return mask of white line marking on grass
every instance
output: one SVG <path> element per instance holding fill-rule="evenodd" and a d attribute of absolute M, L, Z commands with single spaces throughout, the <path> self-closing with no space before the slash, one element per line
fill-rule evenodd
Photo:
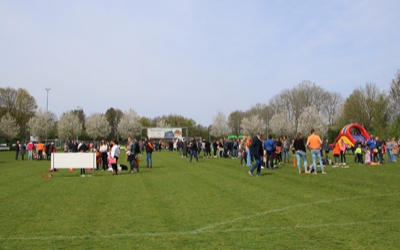
<path fill-rule="evenodd" d="M 125 238 L 129 237 L 158 236 L 187 235 L 194 235 L 204 233 L 212 233 L 219 232 L 224 233 L 233 232 L 248 231 L 271 230 L 289 230 L 313 228 L 324 227 L 352 226 L 372 224 L 379 224 L 400 222 L 400 220 L 379 220 L 356 222 L 351 222 L 327 224 L 321 224 L 313 225 L 277 227 L 255 228 L 234 228 L 223 230 L 209 230 L 219 226 L 234 223 L 238 221 L 243 220 L 262 215 L 285 211 L 292 209 L 316 204 L 337 202 L 338 201 L 358 199 L 377 197 L 381 197 L 399 195 L 400 193 L 396 193 L 392 194 L 383 194 L 363 196 L 347 197 L 329 200 L 325 200 L 289 206 L 279 209 L 270 210 L 222 222 L 217 223 L 195 230 L 184 232 L 170 232 L 148 233 L 121 234 L 101 235 L 88 235 L 54 236 L 32 237 L 0 237 L 0 241 L 15 240 L 15 241 L 28 240 L 53 240 L 76 239 L 106 238 Z"/>
<path fill-rule="evenodd" d="M 253 214 L 247 216 L 241 217 L 226 221 L 222 222 L 220 222 L 192 231 L 193 232 L 198 233 L 215 228 L 216 227 L 223 225 L 234 223 L 238 221 L 243 220 L 250 219 L 250 218 L 273 213 L 277 212 L 281 212 L 289 210 L 295 208 L 303 207 L 318 204 L 325 203 L 329 203 L 346 200 L 361 199 L 365 198 L 380 197 L 399 195 L 399 193 L 396 193 L 392 194 L 380 194 L 376 195 L 360 196 L 348 197 L 340 198 L 329 200 L 323 200 L 309 203 L 299 204 L 278 209 L 270 210 Z"/>
<path fill-rule="evenodd" d="M 376 224 L 393 223 L 400 222 L 400 220 L 375 220 L 371 221 L 350 222 L 327 224 L 305 225 L 288 226 L 282 227 L 268 227 L 246 228 L 234 228 L 222 230 L 205 231 L 197 232 L 189 231 L 191 232 L 175 232 L 153 233 L 144 233 L 122 234 L 102 235 L 98 235 L 60 236 L 33 237 L 22 237 L 0 238 L 0 241 L 11 240 L 21 241 L 22 240 L 65 240 L 80 239 L 103 238 L 112 238 L 145 237 L 143 236 L 151 237 L 166 236 L 187 235 L 191 235 L 211 233 L 226 233 L 235 232 L 258 231 L 283 231 L 287 230 L 308 229 L 327 227 L 355 226 L 361 225 Z"/>
<path fill-rule="evenodd" d="M 223 230 L 205 231 L 201 233 L 221 233 L 234 232 L 255 231 L 279 231 L 290 230 L 305 229 L 309 229 L 327 227 L 331 227 L 352 226 L 363 225 L 374 224 L 378 224 L 391 223 L 400 222 L 400 220 L 375 220 L 371 221 L 351 222 L 338 223 L 328 224 L 304 225 L 302 226 L 300 225 L 293 226 L 279 227 L 271 227 L 243 228 L 234 228 Z"/>

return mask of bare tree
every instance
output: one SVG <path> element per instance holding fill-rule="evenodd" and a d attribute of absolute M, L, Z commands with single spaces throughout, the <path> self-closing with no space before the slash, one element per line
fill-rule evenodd
<path fill-rule="evenodd" d="M 326 114 L 328 125 L 333 125 L 335 121 L 335 117 L 338 112 L 339 112 L 339 107 L 344 104 L 343 99 L 343 98 L 341 94 L 336 92 L 332 92 L 327 94 L 326 98 L 327 96 L 326 102 L 324 106 L 323 113 Z"/>
<path fill-rule="evenodd" d="M 77 138 L 81 133 L 82 131 L 82 124 L 78 116 L 72 111 L 68 111 L 70 112 L 63 113 L 60 118 L 57 125 L 58 133 L 59 138 L 64 140 Z"/>
<path fill-rule="evenodd" d="M 240 128 L 240 123 L 242 119 L 244 116 L 243 112 L 239 111 L 235 111 L 231 113 L 228 118 L 228 125 L 231 129 L 231 132 L 238 135 L 241 133 Z"/>
<path fill-rule="evenodd" d="M 328 123 L 329 124 L 333 124 L 334 117 L 339 106 L 342 104 L 343 100 L 340 93 L 333 93 L 326 91 L 321 87 L 309 81 L 304 81 L 292 89 L 284 89 L 281 93 L 270 100 L 269 105 L 274 113 L 279 113 L 283 111 L 288 112 L 289 121 L 296 130 L 299 126 L 299 119 L 305 108 L 309 106 L 315 106 L 317 110 L 323 112 Z"/>
<path fill-rule="evenodd" d="M 118 133 L 121 137 L 125 139 L 136 134 L 140 131 L 140 118 L 134 109 L 130 108 L 128 111 L 124 112 L 122 117 L 119 123 L 118 124 Z"/>
<path fill-rule="evenodd" d="M 14 138 L 18 135 L 20 131 L 20 127 L 19 126 L 16 122 L 14 118 L 8 113 L 7 113 L 1 118 L 0 123 L 0 131 L 2 135 L 3 136 L 7 139 L 10 140 Z"/>
<path fill-rule="evenodd" d="M 227 119 L 224 113 L 220 111 L 218 111 L 217 115 L 213 117 L 213 121 L 211 125 L 210 134 L 212 136 L 219 138 L 226 136 L 231 132 L 231 129 L 229 128 Z"/>
<path fill-rule="evenodd" d="M 111 130 L 111 128 L 104 114 L 96 113 L 93 114 L 86 118 L 86 130 L 87 134 L 95 140 L 100 137 L 105 138 L 110 134 Z"/>
<path fill-rule="evenodd" d="M 387 126 L 389 122 L 391 110 L 388 95 L 384 91 L 380 91 L 377 86 L 373 83 L 367 83 L 364 88 L 360 87 L 354 90 L 350 96 L 346 100 L 343 107 L 343 117 L 341 118 L 342 122 L 349 123 L 358 123 L 365 127 L 368 131 L 372 131 L 374 133 L 384 133 Z"/>
<path fill-rule="evenodd" d="M 310 106 L 305 108 L 299 119 L 299 126 L 298 131 L 300 131 L 305 135 L 309 134 L 311 130 L 311 129 L 315 129 L 320 136 L 323 137 L 326 135 L 328 127 L 325 118 L 322 113 L 318 110 L 316 106 Z"/>
<path fill-rule="evenodd" d="M 245 134 L 249 136 L 254 136 L 257 132 L 261 132 L 265 131 L 266 126 L 265 124 L 265 120 L 261 119 L 258 114 L 254 114 L 249 117 L 245 117 L 243 118 L 241 123 L 241 127 L 243 130 L 243 134 Z"/>
<path fill-rule="evenodd" d="M 288 134 L 292 135 L 294 132 L 294 128 L 289 118 L 288 112 L 286 111 L 282 111 L 282 112 L 275 114 L 269 121 L 269 127 L 275 135 L 279 136 L 288 135 Z"/>
<path fill-rule="evenodd" d="M 16 89 L 9 87 L 5 88 L 0 88 L 0 105 L 2 112 L 1 116 L 2 115 L 8 113 L 6 112 L 10 113 L 11 116 L 13 114 L 11 113 L 15 110 L 16 106 L 16 101 L 18 93 L 18 92 Z"/>
<path fill-rule="evenodd" d="M 119 109 L 109 108 L 106 112 L 105 114 L 111 128 L 112 129 L 111 134 L 113 136 L 116 138 L 117 138 L 117 134 L 118 124 L 120 122 L 122 115 L 123 117 L 123 112 Z"/>
<path fill-rule="evenodd" d="M 42 109 L 39 109 L 36 113 L 29 121 L 27 124 L 27 127 L 31 135 L 37 136 L 40 141 L 44 138 L 45 138 L 46 134 L 54 128 L 56 120 L 56 116 L 55 114 L 51 112 L 47 112 Z"/>

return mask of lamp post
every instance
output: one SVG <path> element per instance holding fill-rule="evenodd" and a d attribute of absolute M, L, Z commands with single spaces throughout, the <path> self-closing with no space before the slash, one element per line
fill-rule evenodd
<path fill-rule="evenodd" d="M 48 115 L 48 98 L 49 90 L 50 92 L 51 88 L 45 88 L 45 89 L 47 92 L 46 107 L 46 118 Z M 46 125 L 46 141 L 45 139 L 47 145 L 47 123 Z M 47 120 L 46 122 L 48 122 Z"/>

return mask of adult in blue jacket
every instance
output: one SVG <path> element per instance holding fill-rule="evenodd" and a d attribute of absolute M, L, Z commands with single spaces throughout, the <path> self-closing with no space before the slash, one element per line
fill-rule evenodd
<path fill-rule="evenodd" d="M 274 153 L 276 149 L 276 145 L 274 140 L 272 139 L 272 135 L 269 135 L 268 139 L 264 141 L 264 150 L 266 150 L 266 155 L 267 153 L 266 160 L 266 167 L 271 168 L 269 169 L 274 169 L 274 162 L 273 164 L 274 158 Z"/>
<path fill-rule="evenodd" d="M 261 166 L 263 151 L 262 142 L 261 138 L 262 134 L 260 133 L 259 132 L 255 138 L 254 136 L 252 143 L 250 147 L 251 151 L 251 155 L 254 157 L 255 161 L 255 163 L 252 168 L 248 172 L 250 176 L 253 176 L 253 172 L 257 167 L 257 176 L 261 176 Z"/>
<path fill-rule="evenodd" d="M 378 154 L 374 153 L 374 151 L 376 148 L 376 141 L 373 135 L 371 134 L 370 138 L 367 141 L 367 146 L 369 147 L 370 151 L 370 157 L 371 161 L 377 161 L 375 160 L 377 155 Z"/>

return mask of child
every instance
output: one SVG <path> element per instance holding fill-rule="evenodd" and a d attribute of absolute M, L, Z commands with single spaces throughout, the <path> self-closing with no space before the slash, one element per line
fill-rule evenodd
<path fill-rule="evenodd" d="M 371 156 L 369 147 L 367 145 L 366 149 L 365 158 L 365 162 L 366 164 L 370 164 L 371 162 Z"/>
<path fill-rule="evenodd" d="M 359 143 L 355 151 L 355 153 L 357 157 L 357 161 L 359 165 L 360 164 L 362 163 L 362 151 L 361 146 Z"/>
<path fill-rule="evenodd" d="M 322 146 L 323 151 L 324 149 L 325 155 L 325 160 L 328 165 L 329 159 L 329 154 L 330 148 L 329 144 L 328 139 L 326 139 Z"/>
<path fill-rule="evenodd" d="M 137 156 L 135 156 L 135 160 L 134 164 L 136 169 L 137 169 L 137 172 L 139 172 L 139 157 Z"/>
<path fill-rule="evenodd" d="M 97 149 L 96 147 L 96 169 L 99 170 L 101 159 L 101 154 L 98 147 Z"/>
<path fill-rule="evenodd" d="M 336 141 L 335 141 L 333 150 L 334 162 L 336 167 L 338 166 L 340 162 L 339 161 L 340 150 L 340 146 L 338 142 Z"/>

